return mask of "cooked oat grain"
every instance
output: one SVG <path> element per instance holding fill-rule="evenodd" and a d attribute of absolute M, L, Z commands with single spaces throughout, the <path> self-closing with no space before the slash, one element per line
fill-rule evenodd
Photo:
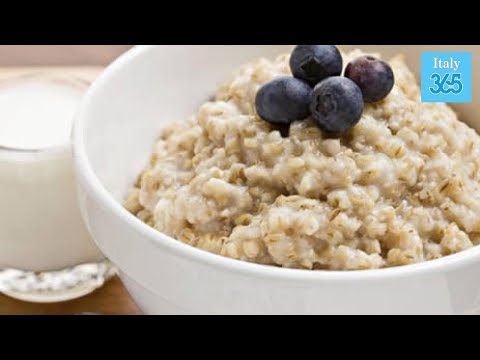
<path fill-rule="evenodd" d="M 260 86 L 275 77 L 290 74 L 288 56 L 284 55 L 273 61 L 262 59 L 242 67 L 230 82 L 220 87 L 214 101 L 205 103 L 192 118 L 182 124 L 177 122 L 166 128 L 155 147 L 150 166 L 141 175 L 138 187 L 132 190 L 126 202 L 127 208 L 156 229 L 193 246 L 236 259 L 293 268 L 343 270 L 368 269 L 410 264 L 438 258 L 467 249 L 480 242 L 480 137 L 470 128 L 458 120 L 456 115 L 446 104 L 422 104 L 415 79 L 400 56 L 390 60 L 397 81 L 392 92 L 383 102 L 367 105 L 360 123 L 343 139 L 326 139 L 311 121 L 293 123 L 287 139 L 255 115 L 255 94 Z M 346 63 L 363 53 L 357 50 L 344 56 Z"/>

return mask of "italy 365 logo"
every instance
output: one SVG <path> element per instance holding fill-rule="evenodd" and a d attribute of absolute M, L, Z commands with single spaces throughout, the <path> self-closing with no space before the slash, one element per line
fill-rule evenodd
<path fill-rule="evenodd" d="M 468 52 L 423 52 L 421 62 L 421 90 L 422 102 L 438 102 L 461 103 L 472 102 L 472 54 Z"/>

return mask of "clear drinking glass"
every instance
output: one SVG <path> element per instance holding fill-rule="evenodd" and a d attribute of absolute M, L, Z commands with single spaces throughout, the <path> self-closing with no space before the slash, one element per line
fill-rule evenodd
<path fill-rule="evenodd" d="M 81 296 L 94 290 L 115 273 L 114 269 L 97 248 L 84 225 L 78 208 L 74 180 L 70 136 L 63 132 L 70 131 L 76 104 L 89 85 L 87 81 L 69 76 L 60 76 L 43 72 L 14 77 L 0 83 L 0 115 L 5 117 L 0 123 L 0 148 L 0 292 L 22 300 L 37 302 L 51 302 L 67 300 Z M 64 141 L 57 141 L 64 136 Z"/>

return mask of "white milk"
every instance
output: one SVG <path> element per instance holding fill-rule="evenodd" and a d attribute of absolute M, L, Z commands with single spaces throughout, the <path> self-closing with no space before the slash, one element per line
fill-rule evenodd
<path fill-rule="evenodd" d="M 70 147 L 70 135 L 74 114 L 85 88 L 72 80 L 50 78 L 44 75 L 36 75 L 0 84 L 0 268 L 13 268 L 38 271 L 54 270 L 77 264 L 101 260 L 102 256 L 85 229 L 77 205 Z"/>
<path fill-rule="evenodd" d="M 19 149 L 42 149 L 67 144 L 70 134 L 74 112 L 81 97 L 81 91 L 65 83 L 43 82 L 34 79 L 30 79 L 0 89 L 0 146 Z"/>

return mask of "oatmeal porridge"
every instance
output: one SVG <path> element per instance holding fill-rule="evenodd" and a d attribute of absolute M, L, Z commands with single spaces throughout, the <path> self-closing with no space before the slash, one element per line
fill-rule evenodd
<path fill-rule="evenodd" d="M 287 137 L 284 130 L 260 118 L 255 107 L 256 94 L 264 84 L 283 76 L 291 76 L 288 54 L 273 60 L 259 59 L 240 68 L 229 81 L 219 88 L 214 100 L 207 102 L 188 120 L 173 123 L 165 129 L 156 143 L 150 163 L 125 201 L 126 208 L 150 226 L 189 245 L 235 259 L 290 268 L 340 270 L 371 269 L 411 264 L 434 259 L 464 250 L 480 243 L 480 138 L 475 131 L 460 121 L 450 107 L 442 103 L 421 103 L 419 87 L 400 55 L 388 61 L 395 77 L 395 83 L 388 96 L 379 102 L 366 103 L 357 124 L 341 136 L 332 136 L 321 130 L 311 117 L 291 124 Z M 342 56 L 345 64 L 365 54 L 356 50 Z"/>

